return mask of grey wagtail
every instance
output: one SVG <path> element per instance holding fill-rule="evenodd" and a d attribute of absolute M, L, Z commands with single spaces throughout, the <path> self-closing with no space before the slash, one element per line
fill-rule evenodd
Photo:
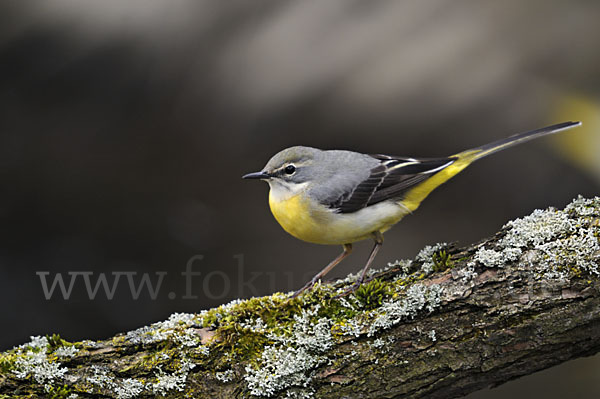
<path fill-rule="evenodd" d="M 383 242 L 383 234 L 406 215 L 416 210 L 424 199 L 436 188 L 457 174 L 478 159 L 520 143 L 578 126 L 581 122 L 566 122 L 519 134 L 443 158 L 419 158 L 383 155 L 370 155 L 344 150 L 322 150 L 310 147 L 296 146 L 285 149 L 273 156 L 261 171 L 244 175 L 243 179 L 259 179 L 267 181 L 270 187 L 269 206 L 275 218 L 285 231 L 297 238 L 312 243 L 331 245 L 343 245 L 343 252 L 332 261 L 303 287 L 294 293 L 293 298 L 311 287 L 351 253 L 352 243 L 370 238 L 374 240 L 375 244 L 357 282 L 352 289 L 356 288 L 363 282 L 366 273 Z"/>

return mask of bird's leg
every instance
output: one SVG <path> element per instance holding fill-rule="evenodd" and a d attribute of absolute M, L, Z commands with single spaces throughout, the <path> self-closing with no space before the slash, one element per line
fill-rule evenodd
<path fill-rule="evenodd" d="M 352 244 L 343 244 L 344 251 L 340 254 L 333 260 L 322 270 L 317 274 L 304 286 L 293 294 L 292 297 L 293 298 L 297 297 L 301 293 L 315 285 L 317 281 L 327 274 L 330 271 L 346 257 L 352 252 Z"/>
<path fill-rule="evenodd" d="M 366 264 L 362 270 L 358 279 L 349 289 L 338 295 L 338 297 L 346 296 L 350 293 L 355 291 L 363 282 L 365 278 L 367 272 L 370 266 L 376 255 L 383 243 L 383 235 L 378 231 L 373 232 L 375 244 L 371 252 Z"/>
<path fill-rule="evenodd" d="M 383 235 L 378 231 L 373 233 L 375 244 L 371 252 L 367 262 L 362 271 L 359 280 L 357 281 L 357 285 L 362 284 L 365 278 L 366 273 L 379 250 L 383 243 Z"/>

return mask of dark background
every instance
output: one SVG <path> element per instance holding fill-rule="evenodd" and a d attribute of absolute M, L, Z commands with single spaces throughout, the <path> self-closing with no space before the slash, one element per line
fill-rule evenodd
<path fill-rule="evenodd" d="M 386 234 L 386 242 L 375 263 L 378 268 L 396 259 L 412 257 L 425 245 L 448 240 L 464 246 L 495 232 L 506 221 L 549 206 L 562 207 L 578 194 L 596 196 L 600 187 L 600 140 L 595 133 L 600 126 L 600 50 L 600 3 L 585 1 L 299 1 L 193 1 L 142 0 L 89 2 L 61 1 L 0 2 L 0 299 L 2 304 L 0 350 L 28 341 L 30 335 L 59 333 L 68 340 L 99 339 L 167 318 L 172 312 L 194 312 L 242 297 L 298 288 L 341 250 L 299 242 L 282 231 L 268 211 L 266 184 L 240 180 L 243 173 L 260 170 L 272 154 L 294 144 L 413 156 L 443 156 L 518 132 L 566 120 L 584 120 L 585 127 L 506 151 L 480 162 L 438 190 L 412 215 Z M 598 356 L 563 365 L 490 391 L 475 394 L 471 397 L 598 397 L 600 390 Z M 157 271 L 167 273 L 154 300 L 145 290 L 134 300 L 124 276 L 111 301 L 101 292 L 90 300 L 81 279 L 67 300 L 57 293 L 47 301 L 37 272 L 63 273 L 79 271 L 98 273 L 127 272 L 148 273 L 155 283 Z M 332 273 L 341 277 L 362 267 L 371 245 L 363 242 L 353 256 Z M 205 257 L 195 263 L 192 293 L 197 299 L 185 299 L 187 286 L 181 274 L 194 254 Z M 243 254 L 241 270 L 235 256 Z"/>

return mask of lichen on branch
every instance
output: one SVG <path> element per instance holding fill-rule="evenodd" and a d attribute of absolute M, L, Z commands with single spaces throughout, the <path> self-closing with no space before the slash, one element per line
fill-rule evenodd
<path fill-rule="evenodd" d="M 497 384 L 574 357 L 590 354 L 600 350 L 600 198 L 586 199 L 579 197 L 563 210 L 536 210 L 530 215 L 507 223 L 495 236 L 462 250 L 445 243 L 425 247 L 414 259 L 391 262 L 383 269 L 370 271 L 369 280 L 353 294 L 338 298 L 357 278 L 356 274 L 335 282 L 317 284 L 313 290 L 291 300 L 289 293 L 238 301 L 195 314 L 175 314 L 163 321 L 101 341 L 67 342 L 57 336 L 32 338 L 30 342 L 0 354 L 0 397 L 92 398 L 97 397 L 131 398 L 146 397 L 332 398 L 339 397 L 457 397 L 491 384 Z"/>

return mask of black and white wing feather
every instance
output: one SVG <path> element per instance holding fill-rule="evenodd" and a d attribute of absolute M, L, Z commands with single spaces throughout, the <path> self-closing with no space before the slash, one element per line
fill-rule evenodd
<path fill-rule="evenodd" d="M 380 161 L 379 165 L 371 169 L 369 177 L 357 184 L 353 190 L 341 196 L 330 203 L 330 207 L 341 213 L 351 213 L 371 205 L 390 199 L 401 199 L 410 188 L 422 182 L 453 163 L 457 158 L 412 158 L 383 155 L 370 155 Z"/>

